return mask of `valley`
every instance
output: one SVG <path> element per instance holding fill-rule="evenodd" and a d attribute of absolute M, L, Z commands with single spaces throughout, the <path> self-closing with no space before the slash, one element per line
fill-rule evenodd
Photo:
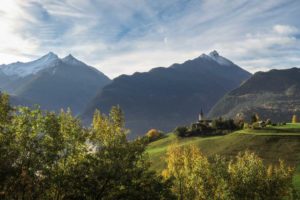
<path fill-rule="evenodd" d="M 0 11 L 0 200 L 300 200 L 300 16 L 300 0 L 167 0 L 126 0 L 116 1 L 94 0 L 2 0 Z"/>

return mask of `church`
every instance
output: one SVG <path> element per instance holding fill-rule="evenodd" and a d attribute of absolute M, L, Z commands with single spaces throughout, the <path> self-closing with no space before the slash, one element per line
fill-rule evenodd
<path fill-rule="evenodd" d="M 196 128 L 204 129 L 208 127 L 211 127 L 212 125 L 212 120 L 208 119 L 205 118 L 204 115 L 202 108 L 201 111 L 198 117 L 198 121 L 197 122 L 192 124 L 192 128 L 198 129 Z"/>

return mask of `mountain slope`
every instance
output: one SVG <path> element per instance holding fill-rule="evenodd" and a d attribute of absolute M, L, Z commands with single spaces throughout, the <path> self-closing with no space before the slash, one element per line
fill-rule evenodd
<path fill-rule="evenodd" d="M 240 68 L 228 60 L 218 55 L 217 51 L 207 55 L 204 54 L 193 60 L 186 61 L 182 64 L 175 64 L 167 68 L 159 67 L 144 73 L 136 73 L 130 76 L 123 75 L 115 79 L 100 92 L 86 110 L 83 116 L 86 121 L 90 121 L 92 114 L 97 107 L 99 109 L 106 114 L 112 105 L 120 105 L 125 113 L 127 127 L 132 131 L 133 135 L 140 135 L 145 133 L 149 128 L 157 128 L 165 131 L 170 130 L 179 125 L 190 123 L 196 120 L 201 108 L 206 112 L 227 92 L 237 87 L 243 81 L 250 77 L 250 73 Z"/>
<path fill-rule="evenodd" d="M 292 69 L 278 70 L 272 70 L 268 72 L 259 72 L 253 75 L 251 78 L 238 88 L 230 92 L 221 99 L 212 109 L 209 114 L 209 116 L 214 117 L 222 116 L 227 117 L 233 117 L 238 114 L 242 114 L 247 118 L 254 113 L 258 113 L 264 119 L 270 118 L 273 122 L 280 121 L 290 121 L 293 114 L 298 114 L 300 117 L 300 69 L 296 68 L 290 68 Z"/>
<path fill-rule="evenodd" d="M 27 63 L 15 63 L 8 65 L 2 65 L 0 69 L 0 82 L 0 88 L 4 91 L 17 96 L 20 99 L 27 99 L 34 104 L 39 104 L 44 109 L 56 111 L 60 110 L 61 108 L 65 109 L 69 107 L 73 110 L 74 114 L 80 113 L 87 104 L 96 94 L 104 86 L 110 82 L 109 78 L 94 68 L 87 65 L 70 55 L 62 59 L 58 58 L 56 54 L 50 53 L 37 60 Z"/>

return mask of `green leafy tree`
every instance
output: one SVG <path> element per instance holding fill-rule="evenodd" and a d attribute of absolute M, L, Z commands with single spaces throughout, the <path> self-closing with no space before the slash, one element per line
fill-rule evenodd
<path fill-rule="evenodd" d="M 11 146 L 14 139 L 10 124 L 12 119 L 13 109 L 9 104 L 9 96 L 6 94 L 0 94 L 0 156 L 0 191 L 0 199 L 4 198 L 6 194 L 6 192 L 5 191 L 9 189 L 9 185 L 8 183 L 11 176 L 15 175 L 16 171 L 14 167 L 12 167 L 14 163 L 14 158 L 16 157 L 15 152 L 16 151 L 11 151 L 9 147 Z"/>
<path fill-rule="evenodd" d="M 177 127 L 174 131 L 177 136 L 180 137 L 185 137 L 188 131 L 188 128 L 184 126 L 180 126 L 182 127 Z"/>
<path fill-rule="evenodd" d="M 0 199 L 7 199 L 132 199 L 173 199 L 170 189 L 172 182 L 164 180 L 148 168 L 150 164 L 145 153 L 145 144 L 139 140 L 131 141 L 127 140 L 123 113 L 119 107 L 114 107 L 108 116 L 102 115 L 99 111 L 95 112 L 92 128 L 83 128 L 79 119 L 73 117 L 71 110 L 63 111 L 58 114 L 51 112 L 44 112 L 38 108 L 31 109 L 26 107 L 20 107 L 12 109 L 6 96 L 0 96 L 0 154 Z"/>
<path fill-rule="evenodd" d="M 89 139 L 93 153 L 88 155 L 85 159 L 75 164 L 70 174 L 71 184 L 69 188 L 73 188 L 68 193 L 68 198 L 72 198 L 80 196 L 83 198 L 87 197 L 93 199 L 148 199 L 152 198 L 159 199 L 169 198 L 171 195 L 168 184 L 162 181 L 161 177 L 156 176 L 153 172 L 149 171 L 149 163 L 144 155 L 145 146 L 138 140 L 131 142 L 126 141 L 126 131 L 124 127 L 123 117 L 121 116 L 122 112 L 117 112 L 114 107 L 108 117 L 103 115 L 99 111 L 95 111 L 91 132 Z M 90 170 L 85 170 L 89 167 Z"/>

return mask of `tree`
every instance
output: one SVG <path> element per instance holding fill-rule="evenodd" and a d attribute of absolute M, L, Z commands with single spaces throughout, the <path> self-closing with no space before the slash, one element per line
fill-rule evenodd
<path fill-rule="evenodd" d="M 210 161 L 202 154 L 196 146 L 182 146 L 174 145 L 168 148 L 166 159 L 167 167 L 163 172 L 164 177 L 173 179 L 173 185 L 172 189 L 179 199 L 233 199 L 256 199 L 273 200 L 297 198 L 293 194 L 294 187 L 292 183 L 293 169 L 285 165 L 283 161 L 279 161 L 278 165 L 264 165 L 262 160 L 255 154 L 248 151 L 238 154 L 235 159 L 226 162 L 224 158 L 216 156 Z"/>
<path fill-rule="evenodd" d="M 173 178 L 174 182 L 173 188 L 173 192 L 178 195 L 178 199 L 197 199 L 201 200 L 210 199 L 227 199 L 227 187 L 220 184 L 225 182 L 220 179 L 216 179 L 217 176 L 214 176 L 212 166 L 206 157 L 201 153 L 197 147 L 192 145 L 182 147 L 175 145 L 168 148 L 166 162 L 167 160 L 167 167 L 164 171 L 163 174 L 165 178 Z"/>
<path fill-rule="evenodd" d="M 298 122 L 297 115 L 294 114 L 292 118 L 292 123 L 297 123 Z"/>
<path fill-rule="evenodd" d="M 6 192 L 4 191 L 8 190 L 9 186 L 8 182 L 10 182 L 9 180 L 12 175 L 13 177 L 17 170 L 13 167 L 15 155 L 15 151 L 10 149 L 10 145 L 11 147 L 13 140 L 14 142 L 14 137 L 13 132 L 10 125 L 11 123 L 13 111 L 12 107 L 9 104 L 9 96 L 6 94 L 0 93 L 0 156 L 0 191 L 0 199 L 4 199 Z"/>
<path fill-rule="evenodd" d="M 181 137 L 185 137 L 187 133 L 188 129 L 187 127 L 183 126 L 179 127 L 177 127 L 174 131 L 177 136 Z"/>
<path fill-rule="evenodd" d="M 11 116 L 13 109 L 10 105 L 9 102 L 9 95 L 8 95 L 5 93 L 0 93 L 0 128 L 3 129 L 5 125 L 9 124 L 9 123 L 11 120 L 12 119 Z"/>
<path fill-rule="evenodd" d="M 246 151 L 246 152 L 238 154 L 235 161 L 231 160 L 228 166 L 228 171 L 230 176 L 229 181 L 230 188 L 233 195 L 234 199 L 258 199 L 275 200 L 284 199 L 292 195 L 293 187 L 292 185 L 293 169 L 287 166 L 281 161 L 279 161 L 279 165 L 275 165 L 264 166 L 262 159 L 253 153 Z"/>
<path fill-rule="evenodd" d="M 122 112 L 117 112 L 113 109 L 108 117 L 102 114 L 98 111 L 95 112 L 91 132 L 89 139 L 92 145 L 93 154 L 88 154 L 86 158 L 76 163 L 71 169 L 69 180 L 72 180 L 69 187 L 70 189 L 67 193 L 68 198 L 81 197 L 88 197 L 92 199 L 148 199 L 152 198 L 159 199 L 164 199 L 172 196 L 169 189 L 170 183 L 164 181 L 153 172 L 149 170 L 149 163 L 145 156 L 144 158 L 145 145 L 138 140 L 132 142 L 126 141 L 126 131 L 121 120 L 123 116 L 117 116 L 122 114 Z"/>
<path fill-rule="evenodd" d="M 252 124 L 258 122 L 259 121 L 259 117 L 258 114 L 253 114 L 251 117 L 251 122 Z"/>
<path fill-rule="evenodd" d="M 162 133 L 155 129 L 150 129 L 146 134 L 146 136 L 149 140 L 150 142 L 154 141 L 158 139 L 162 136 Z"/>
<path fill-rule="evenodd" d="M 83 128 L 79 119 L 73 116 L 70 109 L 57 114 L 52 112 L 44 112 L 37 107 L 33 109 L 22 107 L 11 109 L 6 98 L 0 96 L 0 147 L 0 199 L 7 199 L 132 199 L 174 199 L 170 189 L 172 183 L 168 180 L 164 180 L 154 172 L 149 169 L 150 164 L 145 153 L 145 145 L 140 140 L 130 141 L 126 139 L 127 132 L 124 126 L 124 117 L 120 108 L 115 106 L 107 117 L 96 110 L 91 128 Z"/>

